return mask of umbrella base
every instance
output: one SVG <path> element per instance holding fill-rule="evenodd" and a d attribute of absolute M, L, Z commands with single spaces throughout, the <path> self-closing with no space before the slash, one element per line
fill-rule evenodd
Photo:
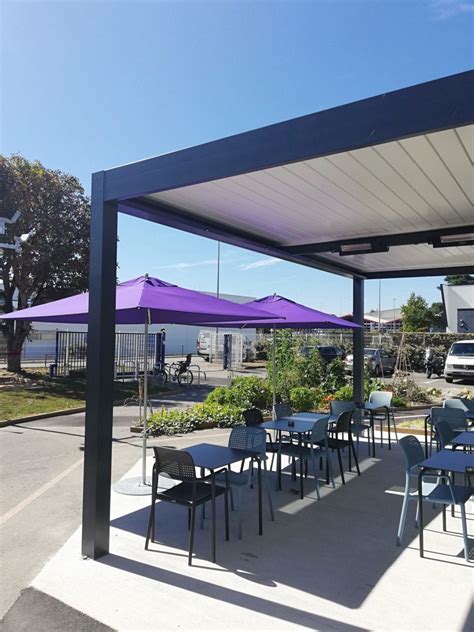
<path fill-rule="evenodd" d="M 145 485 L 143 484 L 141 475 L 140 477 L 135 477 L 124 479 L 122 479 L 113 485 L 113 491 L 121 494 L 142 496 L 147 495 L 151 495 L 152 491 L 151 479 L 147 477 Z M 160 476 L 158 489 L 167 489 L 175 485 L 175 481 L 164 476 Z"/>

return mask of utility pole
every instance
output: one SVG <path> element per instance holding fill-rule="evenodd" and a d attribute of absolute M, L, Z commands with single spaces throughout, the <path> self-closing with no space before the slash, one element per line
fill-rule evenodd
<path fill-rule="evenodd" d="M 379 279 L 378 286 L 378 321 L 379 341 L 379 345 L 380 347 L 382 342 L 381 323 L 381 279 Z"/>

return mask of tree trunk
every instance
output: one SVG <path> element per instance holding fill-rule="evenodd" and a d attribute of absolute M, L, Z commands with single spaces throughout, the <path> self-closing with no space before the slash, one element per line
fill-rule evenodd
<path fill-rule="evenodd" d="M 21 355 L 23 344 L 30 330 L 30 326 L 27 322 L 17 321 L 16 324 L 13 322 L 9 322 L 4 328 L 3 332 L 7 342 L 7 370 L 12 372 L 19 373 L 21 372 Z"/>

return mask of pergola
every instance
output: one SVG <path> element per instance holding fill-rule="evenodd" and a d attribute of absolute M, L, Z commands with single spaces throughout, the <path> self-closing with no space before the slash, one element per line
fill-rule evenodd
<path fill-rule="evenodd" d="M 82 553 L 95 559 L 109 551 L 114 340 L 117 221 L 119 212 L 303 265 L 353 278 L 353 321 L 363 324 L 365 279 L 474 273 L 474 70 L 381 95 L 190 148 L 92 174 L 92 198 L 87 410 L 86 414 Z M 354 400 L 363 402 L 363 329 L 354 330 Z"/>

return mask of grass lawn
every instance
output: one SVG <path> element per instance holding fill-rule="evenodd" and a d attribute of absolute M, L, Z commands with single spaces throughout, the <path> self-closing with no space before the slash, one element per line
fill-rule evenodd
<path fill-rule="evenodd" d="M 0 389 L 0 420 L 10 420 L 32 415 L 68 409 L 83 406 L 85 402 L 85 394 L 86 382 L 85 378 L 67 377 L 50 378 L 39 372 L 25 372 L 21 375 L 27 379 L 27 384 L 19 384 L 13 388 Z M 138 394 L 136 382 L 114 382 L 114 400 L 122 400 Z"/>
<path fill-rule="evenodd" d="M 397 422 L 397 427 L 400 428 L 412 428 L 417 429 L 424 430 L 424 418 L 417 418 L 413 419 L 407 420 L 401 422 Z"/>

